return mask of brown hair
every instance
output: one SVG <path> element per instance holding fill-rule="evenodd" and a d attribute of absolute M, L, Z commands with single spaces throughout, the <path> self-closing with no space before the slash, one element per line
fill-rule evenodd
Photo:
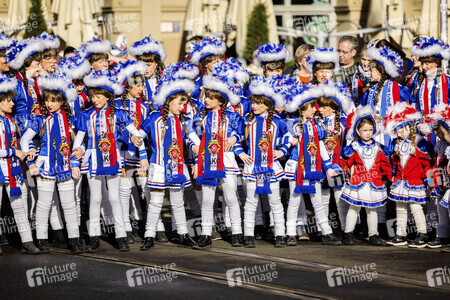
<path fill-rule="evenodd" d="M 121 96 L 122 102 L 122 106 L 123 108 L 126 112 L 128 114 L 126 107 L 127 94 L 133 86 L 128 85 L 128 79 L 125 84 L 126 84 L 126 86 Z M 130 76 L 130 78 L 136 81 L 136 79 L 140 79 L 144 85 L 145 87 L 145 79 L 144 75 L 140 74 L 134 74 Z M 153 105 L 149 102 L 146 98 L 144 94 L 142 94 L 141 98 L 149 107 L 152 112 L 154 109 Z"/>
<path fill-rule="evenodd" d="M 41 54 L 38 52 L 29 56 L 24 62 L 22 66 L 19 71 L 19 73 L 21 73 L 23 78 L 23 82 L 27 88 L 27 92 L 30 97 L 31 97 L 32 93 L 29 91 L 34 87 L 31 87 L 26 76 L 26 68 L 30 67 L 33 61 L 35 61 L 40 62 L 41 58 Z M 41 100 L 39 96 L 38 99 L 37 99 L 40 104 Z"/>
<path fill-rule="evenodd" d="M 91 65 L 96 62 L 102 59 L 108 60 L 108 54 L 104 53 L 92 53 L 88 58 L 88 60 Z"/>
<path fill-rule="evenodd" d="M 7 100 L 8 98 L 12 98 L 18 95 L 13 91 L 11 90 L 0 94 L 0 102 Z"/>
<path fill-rule="evenodd" d="M 315 64 L 313 70 L 313 78 L 311 83 L 313 84 L 317 84 L 318 83 L 317 78 L 315 74 L 317 71 L 324 70 L 330 70 L 334 71 L 334 67 L 335 69 L 334 63 L 329 62 L 325 63 L 324 63 L 319 62 Z"/>
<path fill-rule="evenodd" d="M 65 111 L 71 138 L 71 140 L 75 140 L 75 134 L 73 130 L 72 129 L 69 116 L 69 107 L 67 103 L 67 99 L 62 92 L 55 90 L 45 90 L 43 93 L 43 98 L 44 100 L 42 106 L 42 117 L 44 121 L 40 130 L 39 134 L 41 137 L 44 135 L 45 129 L 45 120 L 47 116 L 48 110 L 45 104 L 45 100 L 48 99 L 48 101 L 52 101 L 53 100 L 62 104 L 62 109 Z"/>
<path fill-rule="evenodd" d="M 366 118 L 362 119 L 358 124 L 357 127 L 357 131 L 359 131 L 359 130 L 363 125 L 367 124 L 372 125 L 375 129 L 375 124 L 372 118 Z"/>
<path fill-rule="evenodd" d="M 436 63 L 437 67 L 437 68 L 441 68 L 442 63 L 442 59 L 434 56 L 429 56 L 427 57 L 420 57 L 419 60 L 422 63 Z M 417 81 L 418 83 L 414 92 L 414 95 L 415 97 L 422 83 L 426 76 L 424 71 L 423 71 L 418 74 Z M 438 89 L 435 89 L 435 92 L 438 93 Z"/>
<path fill-rule="evenodd" d="M 306 53 L 311 52 L 314 48 L 314 46 L 310 44 L 301 44 L 296 50 L 294 56 L 294 58 L 296 62 L 300 62 L 303 58 L 303 57 Z"/>
<path fill-rule="evenodd" d="M 102 95 L 107 98 L 109 103 L 110 103 L 111 108 L 109 120 L 110 131 L 114 133 L 114 121 L 115 107 L 114 94 L 111 92 L 105 89 L 99 88 L 88 88 L 88 94 L 91 98 L 94 94 L 98 94 Z"/>
<path fill-rule="evenodd" d="M 208 89 L 204 89 L 205 97 L 212 99 L 216 99 L 219 101 L 221 109 L 222 109 L 221 114 L 221 129 L 219 129 L 219 134 L 222 135 L 222 129 L 224 122 L 225 124 L 226 113 L 226 109 L 228 102 L 226 98 L 219 92 L 215 90 Z M 197 128 L 200 128 L 208 109 L 205 107 L 201 113 L 201 117 L 200 120 L 201 120 L 197 126 Z"/>
<path fill-rule="evenodd" d="M 161 139 L 163 139 L 165 135 L 169 112 L 169 108 L 170 102 L 179 97 L 181 97 L 180 101 L 184 101 L 188 102 L 190 98 L 189 94 L 183 90 L 172 95 L 167 98 L 164 104 L 163 113 L 163 120 L 164 128 L 161 137 Z M 184 132 L 187 134 L 187 130 L 185 122 L 185 116 L 182 112 L 179 116 L 180 120 L 182 123 Z"/>
<path fill-rule="evenodd" d="M 268 140 L 271 141 L 271 137 L 270 130 L 272 123 L 275 106 L 272 100 L 271 101 L 268 97 L 261 95 L 250 95 L 248 99 L 253 103 L 260 104 L 264 104 L 268 109 L 267 129 L 268 133 Z M 245 139 L 248 139 L 250 121 L 251 122 L 255 116 L 255 115 L 252 109 L 249 115 L 248 122 L 245 129 Z"/>
<path fill-rule="evenodd" d="M 207 65 L 213 61 L 214 59 L 219 58 L 217 59 L 221 59 L 224 57 L 221 55 L 210 55 L 206 57 L 201 61 L 201 63 L 202 73 L 205 74 L 207 70 Z"/>
<path fill-rule="evenodd" d="M 142 61 L 148 63 L 155 62 L 157 65 L 155 70 L 155 74 L 158 78 L 159 80 L 160 75 L 159 73 L 163 71 L 165 67 L 165 66 L 159 55 L 152 53 L 146 53 L 135 57 L 138 61 Z"/>
<path fill-rule="evenodd" d="M 57 50 L 55 49 L 47 49 L 41 52 L 41 60 L 43 59 L 47 59 L 51 57 L 55 57 L 56 59 L 57 54 Z"/>
<path fill-rule="evenodd" d="M 313 99 L 303 104 L 303 105 L 298 108 L 298 112 L 299 116 L 298 119 L 298 123 L 300 127 L 300 133 L 302 133 L 304 124 L 303 121 L 303 112 L 307 110 L 309 107 L 314 106 L 317 104 L 317 99 Z"/>
<path fill-rule="evenodd" d="M 269 70 L 270 71 L 278 70 L 282 70 L 284 74 L 285 64 L 285 62 L 281 60 L 278 61 L 270 62 L 268 62 L 264 63 L 263 67 L 264 71 L 265 72 Z"/>
<path fill-rule="evenodd" d="M 7 50 L 6 49 L 2 49 L 1 51 L 0 49 L 0 57 L 6 57 L 6 55 L 5 55 Z"/>
<path fill-rule="evenodd" d="M 321 107 L 325 107 L 327 106 L 333 109 L 335 114 L 335 133 L 334 137 L 336 141 L 339 137 L 340 131 L 340 106 L 330 97 L 321 96 L 317 98 L 317 104 Z M 328 133 L 328 128 L 322 123 L 323 126 Z"/>
<path fill-rule="evenodd" d="M 377 104 L 379 101 L 379 95 L 386 82 L 387 81 L 391 78 L 390 77 L 387 73 L 384 68 L 378 61 L 374 60 L 373 60 L 369 63 L 374 64 L 375 69 L 379 72 L 380 72 L 381 77 L 379 83 L 378 81 L 378 86 L 376 92 L 375 103 Z M 371 86 L 373 87 L 376 83 L 375 83 Z"/>

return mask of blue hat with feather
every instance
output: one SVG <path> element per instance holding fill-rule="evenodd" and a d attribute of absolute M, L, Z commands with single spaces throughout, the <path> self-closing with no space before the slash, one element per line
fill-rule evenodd
<path fill-rule="evenodd" d="M 280 61 L 286 63 L 290 60 L 290 55 L 286 47 L 282 44 L 267 43 L 267 44 L 260 45 L 255 53 L 255 64 L 260 67 L 266 63 Z"/>

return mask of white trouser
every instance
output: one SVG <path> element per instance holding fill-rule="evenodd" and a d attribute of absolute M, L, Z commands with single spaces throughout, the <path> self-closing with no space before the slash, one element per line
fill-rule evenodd
<path fill-rule="evenodd" d="M 128 232 L 132 231 L 130 220 L 130 198 L 133 185 L 134 181 L 133 178 L 126 176 L 128 177 L 120 177 L 120 186 L 119 190 L 120 196 L 120 201 L 121 203 L 124 216 L 123 215 L 126 231 Z"/>
<path fill-rule="evenodd" d="M 442 238 L 450 238 L 450 208 L 446 208 L 439 204 L 438 203 L 437 207 L 439 218 L 439 222 L 437 226 L 437 237 Z"/>
<path fill-rule="evenodd" d="M 22 196 L 16 196 L 14 197 L 9 197 L 11 206 L 14 216 L 15 221 L 17 225 L 18 231 L 20 235 L 22 243 L 33 241 L 30 224 L 28 218 L 28 213 L 27 208 L 24 203 Z M 10 183 L 0 183 L 0 210 L 1 206 L 3 191 L 4 186 L 5 187 L 8 195 L 10 195 Z M 22 191 L 24 186 L 25 188 L 25 183 L 17 183 L 20 187 Z M 0 227 L 0 234 L 1 232 L 1 225 Z"/>
<path fill-rule="evenodd" d="M 329 210 L 328 209 L 331 196 L 331 191 L 333 191 L 337 209 L 342 230 L 345 230 L 346 220 L 346 216 L 349 208 L 349 204 L 343 200 L 341 198 L 342 192 L 342 188 L 335 188 L 331 189 L 322 189 L 322 197 L 324 200 L 324 204 L 326 207 L 327 215 L 329 214 Z"/>
<path fill-rule="evenodd" d="M 113 218 L 116 238 L 126 237 L 126 232 L 124 223 L 122 206 L 120 202 L 119 191 L 120 178 L 118 174 L 111 176 L 89 176 L 88 178 L 91 196 L 89 211 L 89 236 L 101 236 L 100 215 L 100 208 L 102 204 L 102 195 L 105 196 L 102 192 L 102 187 L 107 181 L 108 187 L 108 203 L 110 204 Z"/>
<path fill-rule="evenodd" d="M 48 223 L 50 211 L 52 207 L 52 201 L 56 192 L 55 185 L 55 180 L 37 180 L 39 197 L 37 202 L 36 215 L 36 229 L 37 239 L 48 239 Z M 68 180 L 64 181 L 56 182 L 60 196 L 61 205 L 63 209 L 69 239 L 70 238 L 78 238 L 79 236 L 76 204 L 74 196 L 74 184 L 73 180 Z"/>
<path fill-rule="evenodd" d="M 160 216 L 163 203 L 164 199 L 164 192 L 152 192 L 147 196 L 150 200 L 148 205 L 146 227 L 145 233 L 145 237 L 156 237 L 156 231 L 160 231 L 158 228 L 158 222 L 160 222 Z M 179 189 L 169 188 L 170 201 L 172 210 L 172 216 L 175 221 L 176 225 L 177 233 L 181 235 L 188 233 L 186 215 L 184 207 L 184 189 Z"/>
<path fill-rule="evenodd" d="M 349 208 L 346 218 L 345 234 L 346 233 L 351 233 L 354 231 L 355 227 L 361 207 L 352 205 L 350 205 Z M 378 235 L 378 225 L 377 208 L 370 208 L 366 207 L 366 208 L 368 231 L 369 236 Z"/>
<path fill-rule="evenodd" d="M 241 219 L 241 213 L 236 191 L 237 191 L 237 175 L 227 174 L 225 178 L 219 179 L 223 190 L 223 198 L 229 208 L 230 214 L 232 234 L 242 234 Z M 202 187 L 203 194 L 202 199 L 203 197 L 201 210 L 202 218 L 202 235 L 212 236 L 212 228 L 215 224 L 214 219 L 214 210 L 215 192 L 217 187 L 206 185 Z"/>
<path fill-rule="evenodd" d="M 81 204 L 82 186 L 82 180 L 81 178 L 79 179 L 74 179 L 75 189 L 75 198 L 77 213 L 77 218 L 78 224 L 80 227 L 81 223 Z"/>
<path fill-rule="evenodd" d="M 259 195 L 255 194 L 256 188 L 256 181 L 246 181 L 247 194 L 246 201 L 244 208 L 244 236 L 254 236 L 255 216 L 259 200 Z M 272 192 L 268 196 L 270 207 L 273 213 L 274 219 L 274 224 L 275 236 L 285 236 L 284 212 L 282 203 L 281 202 L 280 189 L 279 182 L 270 182 L 270 188 Z M 296 213 L 296 219 L 297 217 L 297 211 Z"/>
<path fill-rule="evenodd" d="M 57 191 L 56 193 L 52 193 L 52 197 L 50 211 L 50 224 L 53 230 L 59 230 L 63 229 L 64 226 L 61 212 L 60 207 L 60 202 Z M 39 189 L 39 181 L 41 180 L 38 180 L 38 195 L 40 194 Z M 39 201 L 39 195 L 38 197 L 37 204 Z M 36 209 L 36 216 L 37 214 L 37 207 Z"/>
<path fill-rule="evenodd" d="M 298 212 L 301 202 L 304 202 L 303 195 L 294 193 L 296 185 L 296 180 L 289 180 L 290 192 L 290 197 L 288 206 L 287 210 L 286 225 L 287 235 L 292 236 L 296 236 L 296 229 L 298 216 Z M 315 183 L 316 194 L 310 194 L 311 202 L 314 209 L 315 217 L 320 230 L 324 235 L 331 234 L 332 230 L 328 222 L 328 218 L 325 212 L 325 209 L 323 203 L 321 191 L 321 184 L 318 182 Z"/>
<path fill-rule="evenodd" d="M 397 225 L 396 234 L 400 236 L 407 236 L 407 229 L 408 203 L 402 202 L 396 202 Z M 425 214 L 424 214 L 422 205 L 414 202 L 410 202 L 409 205 L 412 215 L 413 215 L 417 230 L 417 232 L 425 234 L 427 233 L 426 224 Z"/>
<path fill-rule="evenodd" d="M 106 226 L 114 225 L 114 220 L 112 208 L 110 203 L 109 198 L 108 186 L 107 181 L 104 181 L 104 184 L 102 184 L 101 189 L 102 196 L 101 203 L 101 214 L 105 223 L 105 227 Z M 92 191 L 92 189 L 89 184 L 89 190 Z M 119 185 L 120 183 L 120 178 L 119 180 Z M 89 199 L 91 199 L 91 195 Z M 88 182 L 89 183 L 89 179 Z"/>

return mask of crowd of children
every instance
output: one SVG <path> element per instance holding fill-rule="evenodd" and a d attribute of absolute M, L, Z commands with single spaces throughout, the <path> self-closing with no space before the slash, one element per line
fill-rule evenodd
<path fill-rule="evenodd" d="M 68 48 L 62 54 L 58 37 L 45 34 L 17 42 L 4 34 L 0 36 L 0 187 L 8 197 L 21 240 L 23 252 L 32 254 L 49 253 L 49 222 L 52 228 L 53 246 L 66 247 L 74 254 L 98 251 L 105 226 L 113 231 L 113 241 L 118 251 L 129 251 L 129 245 L 141 234 L 141 251 L 155 247 L 155 241 L 168 242 L 161 212 L 166 195 L 171 206 L 172 228 L 169 236 L 185 247 L 203 249 L 212 246 L 212 241 L 218 237 L 215 228 L 220 210 L 225 227 L 223 236 L 234 247 L 254 248 L 261 235 L 277 247 L 294 246 L 313 237 L 325 245 L 353 245 L 367 225 L 367 244 L 437 248 L 450 252 L 450 195 L 448 172 L 450 157 L 450 133 L 449 78 L 442 68 L 444 61 L 450 59 L 450 46 L 434 38 L 418 37 L 411 50 L 415 65 L 385 40 L 373 40 L 361 50 L 361 65 L 343 83 L 334 80 L 340 72 L 340 53 L 332 48 L 318 48 L 305 44 L 296 51 L 297 69 L 289 75 L 283 75 L 290 56 L 284 45 L 264 44 L 255 51 L 253 64 L 263 70 L 261 75 L 250 73 L 234 58 L 225 59 L 225 43 L 211 36 L 193 44 L 186 61 L 165 66 L 166 53 L 162 44 L 148 37 L 132 44 L 127 50 L 135 59 L 111 58 L 111 43 L 93 38 L 76 49 Z M 201 217 L 201 234 L 194 239 L 189 235 L 186 203 L 194 216 Z M 395 236 L 387 237 L 387 216 L 391 213 L 395 219 Z M 415 222 L 415 236 L 407 235 L 410 218 Z M 9 243 L 0 226 L 0 247 Z M 308 207 L 314 215 L 315 233 L 309 231 L 311 225 Z M 217 194 L 218 186 L 224 195 L 220 206 Z"/>

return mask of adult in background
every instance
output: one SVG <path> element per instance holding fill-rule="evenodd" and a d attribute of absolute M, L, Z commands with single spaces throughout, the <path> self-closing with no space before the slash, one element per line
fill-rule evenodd
<path fill-rule="evenodd" d="M 314 46 L 309 44 L 301 44 L 296 50 L 294 55 L 295 63 L 287 70 L 286 75 L 290 75 L 292 77 L 296 78 L 303 84 L 307 84 L 310 80 L 310 76 L 311 76 L 307 70 L 306 65 L 306 59 L 314 48 Z"/>

